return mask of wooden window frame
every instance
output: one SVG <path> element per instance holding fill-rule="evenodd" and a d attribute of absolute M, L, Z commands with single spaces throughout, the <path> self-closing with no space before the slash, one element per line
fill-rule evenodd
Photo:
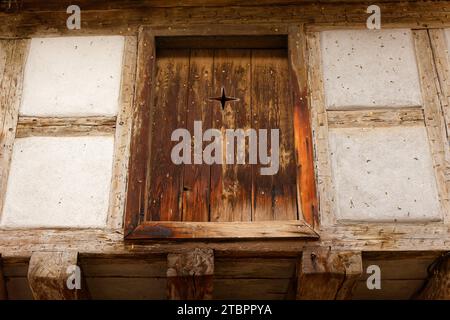
<path fill-rule="evenodd" d="M 303 25 L 285 25 L 276 27 L 264 25 L 235 25 L 223 26 L 199 25 L 187 27 L 157 27 L 143 26 L 139 28 L 134 108 L 130 152 L 128 187 L 126 197 L 124 233 L 125 240 L 143 240 L 167 238 L 171 239 L 252 238 L 319 238 L 314 229 L 317 219 L 317 205 L 311 132 L 307 91 L 307 80 L 305 47 L 306 39 Z M 289 76 L 294 96 L 294 140 L 297 170 L 297 199 L 299 214 L 299 220 L 248 222 L 193 222 L 171 221 L 143 221 L 146 194 L 151 135 L 151 107 L 156 64 L 156 37 L 189 36 L 272 36 L 281 35 L 288 37 L 288 50 Z"/>

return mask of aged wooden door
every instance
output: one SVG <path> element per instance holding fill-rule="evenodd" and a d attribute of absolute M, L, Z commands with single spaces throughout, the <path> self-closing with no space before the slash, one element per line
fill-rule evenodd
<path fill-rule="evenodd" d="M 145 221 L 241 221 L 298 220 L 296 197 L 296 172 L 294 142 L 292 91 L 289 84 L 287 50 L 283 49 L 162 49 L 158 50 L 151 122 L 150 157 L 147 186 Z M 273 175 L 260 175 L 261 164 L 249 164 L 247 153 L 245 164 L 199 164 L 195 164 L 193 146 L 192 164 L 174 164 L 171 160 L 171 150 L 177 142 L 171 141 L 172 132 L 178 128 L 186 128 L 194 136 L 194 121 L 202 121 L 203 131 L 215 127 L 223 132 L 227 129 L 279 129 L 279 171 Z M 223 109 L 220 101 L 210 99 L 224 94 L 236 100 L 226 102 Z M 210 142 L 203 142 L 203 149 Z"/>

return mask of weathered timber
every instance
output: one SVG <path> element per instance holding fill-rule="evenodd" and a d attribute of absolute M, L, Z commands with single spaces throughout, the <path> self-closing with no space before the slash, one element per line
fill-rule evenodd
<path fill-rule="evenodd" d="M 428 269 L 429 273 L 429 277 L 423 287 L 413 298 L 423 300 L 450 300 L 450 254 L 447 252 L 438 258 Z"/>
<path fill-rule="evenodd" d="M 6 53 L 3 59 L 0 60 L 0 94 L 0 188 L 0 216 L 3 207 L 13 147 L 17 126 L 18 114 L 22 96 L 22 92 L 24 68 L 29 45 L 29 40 L 10 40 L 3 42 L 2 46 Z M 1 60 L 5 61 L 2 64 Z"/>
<path fill-rule="evenodd" d="M 116 117 L 96 117 L 31 117 L 19 116 L 16 132 L 16 138 L 19 138 L 35 136 L 87 136 L 110 135 L 114 134 L 116 126 Z"/>
<path fill-rule="evenodd" d="M 345 251 L 334 251 L 327 248 L 307 247 L 303 252 L 301 262 L 299 266 L 298 276 L 297 299 L 305 300 L 312 299 L 334 300 L 349 299 L 352 297 L 352 291 L 362 272 L 362 263 L 361 252 Z"/>
<path fill-rule="evenodd" d="M 128 36 L 125 40 L 124 54 L 123 58 L 119 106 L 119 110 L 116 122 L 114 149 L 114 158 L 108 214 L 107 223 L 108 227 L 113 229 L 122 227 L 124 218 L 126 194 L 130 152 L 130 144 L 132 125 L 133 105 L 136 71 L 137 49 L 137 37 Z"/>
<path fill-rule="evenodd" d="M 214 261 L 214 252 L 210 249 L 195 249 L 189 252 L 178 254 L 168 254 L 167 259 L 168 268 L 167 271 L 167 297 L 171 300 L 207 300 L 212 299 L 213 291 Z"/>
<path fill-rule="evenodd" d="M 450 223 L 450 150 L 445 127 L 445 121 L 442 112 L 439 96 L 439 81 L 436 72 L 434 60 L 430 41 L 427 30 L 414 30 L 413 35 L 415 47 L 417 64 L 419 73 L 423 104 L 424 116 L 433 163 L 443 218 L 446 223 Z"/>
<path fill-rule="evenodd" d="M 74 266 L 77 266 L 78 258 L 78 253 L 74 251 L 66 251 L 62 252 L 33 252 L 30 259 L 28 273 L 28 280 L 31 291 L 35 300 L 67 300 L 88 299 L 88 291 L 83 281 L 80 289 L 71 289 L 67 286 L 69 277 L 73 271 Z M 81 279 L 84 278 L 80 272 Z"/>

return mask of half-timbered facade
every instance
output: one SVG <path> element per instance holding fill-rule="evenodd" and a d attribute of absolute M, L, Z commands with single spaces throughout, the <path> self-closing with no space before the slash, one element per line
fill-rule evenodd
<path fill-rule="evenodd" d="M 1 0 L 0 13 L 0 299 L 449 299 L 450 195 L 450 1 L 379 0 L 380 28 L 370 28 L 371 3 L 362 1 L 265 0 L 252 3 L 237 0 L 137 1 L 78 1 L 80 27 L 70 28 L 68 19 L 73 19 L 69 1 Z M 81 271 L 80 290 L 68 288 L 67 280 L 79 266 Z M 382 288 L 372 288 L 367 280 L 379 267 Z"/>

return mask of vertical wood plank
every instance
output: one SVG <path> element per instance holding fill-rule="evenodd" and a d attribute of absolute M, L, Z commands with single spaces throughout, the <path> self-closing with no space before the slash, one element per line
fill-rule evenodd
<path fill-rule="evenodd" d="M 340 252 L 333 251 L 328 248 L 318 247 L 307 247 L 303 252 L 301 262 L 299 266 L 297 294 L 297 299 L 302 300 L 320 299 L 323 300 L 337 300 L 350 299 L 355 286 L 362 273 L 362 263 L 361 252 L 344 251 Z"/>
<path fill-rule="evenodd" d="M 310 115 L 307 90 L 307 67 L 308 63 L 306 57 L 306 41 L 303 24 L 302 26 L 290 26 L 289 29 L 288 41 L 291 83 L 293 88 L 295 145 L 297 161 L 297 185 L 298 203 L 301 203 L 301 212 L 304 220 L 313 226 L 317 221 L 317 204 L 315 180 L 314 169 L 312 133 L 310 123 Z"/>
<path fill-rule="evenodd" d="M 321 53 L 320 36 L 320 32 L 309 32 L 307 36 L 308 66 L 308 80 L 311 115 L 311 120 L 315 150 L 315 159 L 317 175 L 317 183 L 319 196 L 320 218 L 321 225 L 333 225 L 336 221 L 333 210 L 335 192 L 332 181 L 331 168 L 331 163 L 328 139 L 329 135 L 327 114 L 325 106 L 325 101 L 323 79 Z"/>
<path fill-rule="evenodd" d="M 167 280 L 167 295 L 169 300 L 212 300 L 213 292 L 214 258 L 214 252 L 210 249 L 195 249 L 187 253 L 177 254 L 168 254 L 167 261 L 168 261 Z"/>
<path fill-rule="evenodd" d="M 213 127 L 221 130 L 225 138 L 225 129 L 235 129 L 240 128 L 245 130 L 251 127 L 251 109 L 250 96 L 251 81 L 250 50 L 237 49 L 233 50 L 219 49 L 215 51 L 214 66 L 214 96 L 220 96 L 223 86 L 228 96 L 239 98 L 238 102 L 227 103 L 223 112 L 219 103 L 217 101 L 213 107 Z M 223 165 L 211 165 L 211 181 L 210 216 L 212 221 L 251 221 L 251 201 L 252 179 L 251 168 L 250 164 L 227 165 L 225 161 L 226 151 L 226 143 L 223 145 Z"/>
<path fill-rule="evenodd" d="M 21 101 L 24 71 L 26 59 L 28 52 L 29 44 L 29 40 L 9 40 L 3 42 L 2 46 L 4 51 L 3 58 L 4 63 L 0 63 L 4 65 L 2 74 L 0 74 L 1 83 L 0 84 L 0 176 L 0 217 L 3 208 L 10 165 L 18 118 L 18 114 Z"/>
<path fill-rule="evenodd" d="M 0 256 L 0 300 L 7 300 L 8 298 L 6 287 L 6 283 L 3 272 L 3 263 L 1 253 Z"/>
<path fill-rule="evenodd" d="M 148 206 L 146 220 L 161 221 L 180 221 L 182 215 L 181 208 L 183 179 L 183 165 L 175 165 L 171 158 L 171 148 L 179 142 L 171 142 L 171 136 L 173 131 L 179 128 L 186 128 L 186 115 L 189 69 L 189 50 L 167 50 L 158 51 L 154 105 L 152 112 L 151 135 L 152 135 L 149 171 Z"/>
<path fill-rule="evenodd" d="M 135 82 L 137 51 L 137 38 L 133 36 L 127 36 L 125 39 L 124 54 L 122 66 L 121 88 L 119 102 L 120 107 L 116 122 L 116 127 L 114 147 L 114 159 L 111 184 L 111 188 L 107 224 L 108 228 L 121 228 L 123 224 L 126 189 L 128 170 L 128 164 L 130 153 L 130 146 L 133 104 Z"/>
<path fill-rule="evenodd" d="M 81 284 L 81 289 L 69 289 L 67 286 L 67 280 L 71 274 L 67 272 L 69 267 L 73 266 L 77 266 L 78 258 L 78 252 L 33 252 L 29 262 L 28 279 L 29 285 L 35 300 L 68 300 L 89 299 L 89 294 L 86 285 L 82 280 Z M 81 280 L 84 278 L 80 272 Z"/>
<path fill-rule="evenodd" d="M 270 135 L 270 129 L 279 129 L 280 138 L 279 149 L 279 171 L 274 175 L 261 175 L 260 168 L 268 166 L 259 164 L 253 166 L 253 186 L 254 190 L 253 201 L 253 220 L 257 221 L 266 220 L 297 220 L 296 191 L 296 170 L 294 149 L 293 118 L 292 98 L 290 94 L 287 55 L 286 50 L 267 50 L 252 50 L 252 121 L 254 129 L 267 129 Z M 270 136 L 268 136 L 268 152 L 275 153 L 270 144 Z"/>
<path fill-rule="evenodd" d="M 439 82 L 434 63 L 430 40 L 427 30 L 414 30 L 413 34 L 415 46 L 416 56 L 420 80 L 426 127 L 430 144 L 437 185 L 444 221 L 449 223 L 450 219 L 450 151 L 448 147 L 448 141 L 446 138 L 446 131 L 439 96 Z"/>
<path fill-rule="evenodd" d="M 149 28 L 144 27 L 139 30 L 138 41 L 138 52 L 136 74 L 135 101 L 133 105 L 132 126 L 132 131 L 130 147 L 129 171 L 127 192 L 125 226 L 125 237 L 131 233 L 144 218 L 146 206 L 147 176 L 147 169 L 151 144 L 150 139 L 151 107 L 150 102 L 152 99 L 152 88 L 154 81 L 155 57 L 155 40 L 154 36 Z"/>
<path fill-rule="evenodd" d="M 191 50 L 190 60 L 189 81 L 189 95 L 186 113 L 187 113 L 186 125 L 194 140 L 196 137 L 194 130 L 194 121 L 202 121 L 203 127 L 203 131 L 211 128 L 212 122 L 212 109 L 214 106 L 209 99 L 212 95 L 213 73 L 213 50 Z M 183 192 L 183 210 L 182 221 L 209 221 L 210 175 L 210 166 L 206 164 L 202 161 L 202 164 L 194 164 L 184 166 Z M 202 136 L 198 139 L 200 139 L 202 147 L 198 152 L 193 148 L 193 154 L 198 153 L 202 157 L 202 150 L 207 143 L 203 143 Z"/>

